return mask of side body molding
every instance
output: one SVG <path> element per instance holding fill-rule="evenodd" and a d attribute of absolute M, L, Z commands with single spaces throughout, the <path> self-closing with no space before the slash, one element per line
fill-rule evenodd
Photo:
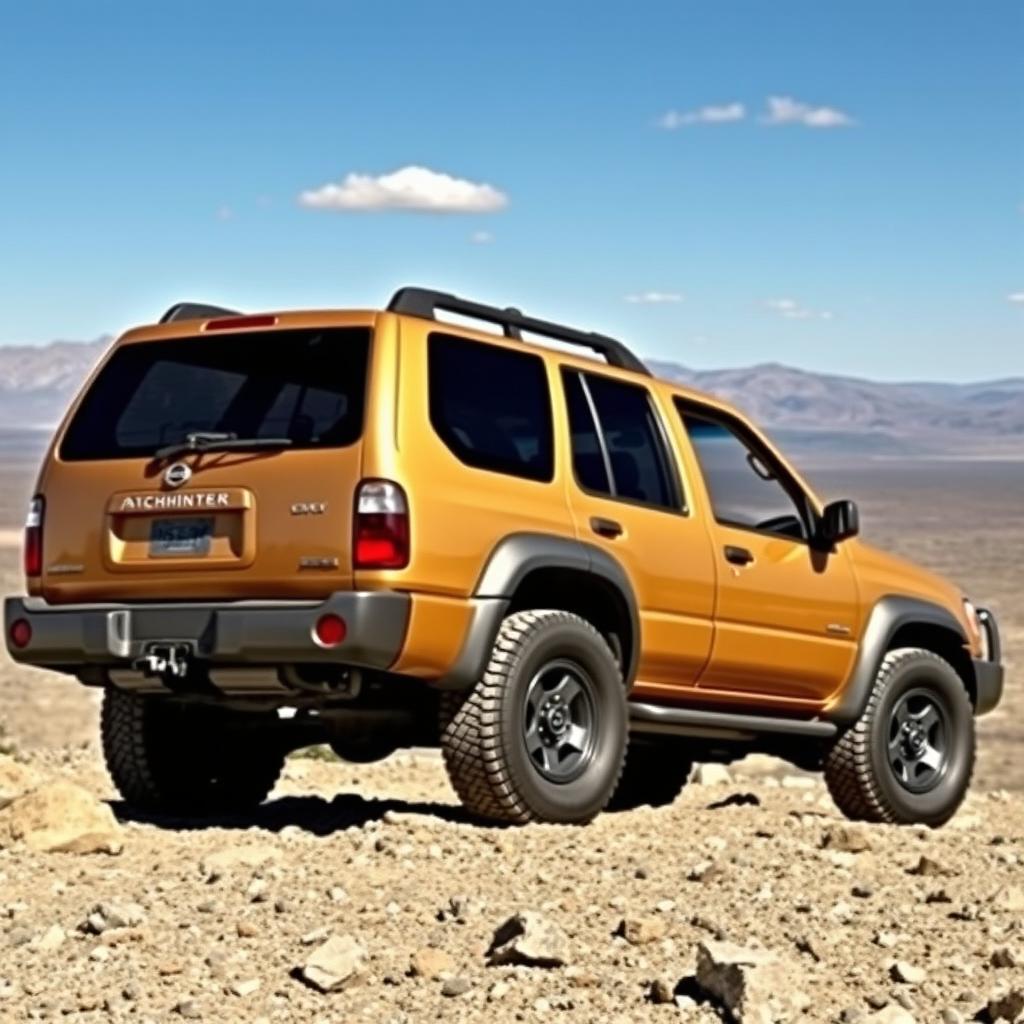
<path fill-rule="evenodd" d="M 848 725 L 858 718 L 868 699 L 879 668 L 892 639 L 901 628 L 908 626 L 934 627 L 955 635 L 963 644 L 968 643 L 963 628 L 951 612 L 941 606 L 921 599 L 895 595 L 887 595 L 879 600 L 872 609 L 861 638 L 858 654 L 851 674 L 836 701 L 825 711 L 825 717 L 839 725 Z"/>
<path fill-rule="evenodd" d="M 623 667 L 628 687 L 635 676 L 640 650 L 640 621 L 637 603 L 629 578 L 621 565 L 603 549 L 574 539 L 534 533 L 520 533 L 507 536 L 494 548 L 476 584 L 472 597 L 473 615 L 459 655 L 449 672 L 438 684 L 441 689 L 456 690 L 471 686 L 483 674 L 502 620 L 518 587 L 531 572 L 542 569 L 565 569 L 587 574 L 614 589 L 625 604 L 632 626 L 632 640 L 629 664 Z"/>

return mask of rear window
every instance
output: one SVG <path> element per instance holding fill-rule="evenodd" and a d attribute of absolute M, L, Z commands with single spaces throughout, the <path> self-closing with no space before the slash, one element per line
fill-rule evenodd
<path fill-rule="evenodd" d="M 437 333 L 429 337 L 429 386 L 430 420 L 437 434 L 458 459 L 469 466 L 543 482 L 553 479 L 554 464 L 550 397 L 545 366 L 539 356 Z"/>
<path fill-rule="evenodd" d="M 364 401 L 370 332 L 367 328 L 276 331 L 129 344 L 115 351 L 92 385 L 68 427 L 61 448 L 61 458 L 70 461 L 143 457 L 196 431 L 230 432 L 241 438 L 290 438 L 293 448 L 341 447 L 354 443 L 362 433 Z"/>

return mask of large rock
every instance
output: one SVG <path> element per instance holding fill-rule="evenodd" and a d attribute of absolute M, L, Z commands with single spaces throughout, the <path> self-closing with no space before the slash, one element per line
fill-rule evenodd
<path fill-rule="evenodd" d="M 8 756 L 0 755 L 0 810 L 6 807 L 16 799 L 37 786 L 41 780 L 35 771 Z"/>
<path fill-rule="evenodd" d="M 487 956 L 491 965 L 513 964 L 542 967 L 554 967 L 563 966 L 569 961 L 569 943 L 567 937 L 560 927 L 534 911 L 523 911 L 511 917 L 495 932 Z"/>
<path fill-rule="evenodd" d="M 311 986 L 324 993 L 334 992 L 354 985 L 362 979 L 366 969 L 366 948 L 350 935 L 332 937 L 317 948 L 300 968 L 301 977 Z"/>
<path fill-rule="evenodd" d="M 696 980 L 701 989 L 727 1010 L 738 1024 L 777 1024 L 798 1019 L 807 1005 L 807 998 L 793 988 L 798 973 L 772 952 L 764 949 L 744 947 L 728 942 L 705 940 L 698 945 Z"/>
<path fill-rule="evenodd" d="M 627 942 L 634 946 L 645 945 L 659 940 L 665 937 L 668 931 L 668 923 L 664 916 L 647 916 L 645 917 L 632 917 L 624 918 L 620 924 L 618 932 Z"/>
<path fill-rule="evenodd" d="M 916 1024 L 914 1016 L 904 1008 L 892 1002 L 880 1010 L 869 1015 L 865 1019 L 865 1024 Z"/>
<path fill-rule="evenodd" d="M 993 1022 L 1000 1021 L 1016 1022 L 1024 1013 L 1024 986 L 1018 986 L 989 999 L 987 1006 L 988 1018 Z"/>
<path fill-rule="evenodd" d="M 20 843 L 37 852 L 66 852 L 82 854 L 100 852 L 116 854 L 122 849 L 121 830 L 109 806 L 81 787 L 65 780 L 45 783 L 15 799 L 0 812 L 0 848 Z"/>

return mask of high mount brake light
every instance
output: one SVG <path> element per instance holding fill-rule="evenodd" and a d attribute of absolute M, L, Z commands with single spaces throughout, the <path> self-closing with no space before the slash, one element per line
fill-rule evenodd
<path fill-rule="evenodd" d="M 24 545 L 24 572 L 27 577 L 37 577 L 42 574 L 43 562 L 43 529 L 45 510 L 45 500 L 40 496 L 35 496 L 30 504 L 25 526 Z"/>
<path fill-rule="evenodd" d="M 398 569 L 408 565 L 410 551 L 410 531 L 408 505 L 404 491 L 399 485 L 390 481 L 373 479 L 363 481 L 357 489 L 353 536 L 353 564 L 356 569 Z"/>
<path fill-rule="evenodd" d="M 207 332 L 211 331 L 274 326 L 277 322 L 277 317 L 272 315 L 254 315 L 223 318 L 208 321 L 203 329 Z"/>

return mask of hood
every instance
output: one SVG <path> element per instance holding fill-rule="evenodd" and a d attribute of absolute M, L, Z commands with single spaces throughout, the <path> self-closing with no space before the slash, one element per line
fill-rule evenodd
<path fill-rule="evenodd" d="M 864 603 L 870 606 L 875 600 L 888 594 L 899 594 L 919 598 L 942 606 L 952 613 L 970 635 L 963 607 L 964 592 L 956 584 L 909 561 L 858 540 L 851 544 L 850 551 L 855 567 Z"/>

